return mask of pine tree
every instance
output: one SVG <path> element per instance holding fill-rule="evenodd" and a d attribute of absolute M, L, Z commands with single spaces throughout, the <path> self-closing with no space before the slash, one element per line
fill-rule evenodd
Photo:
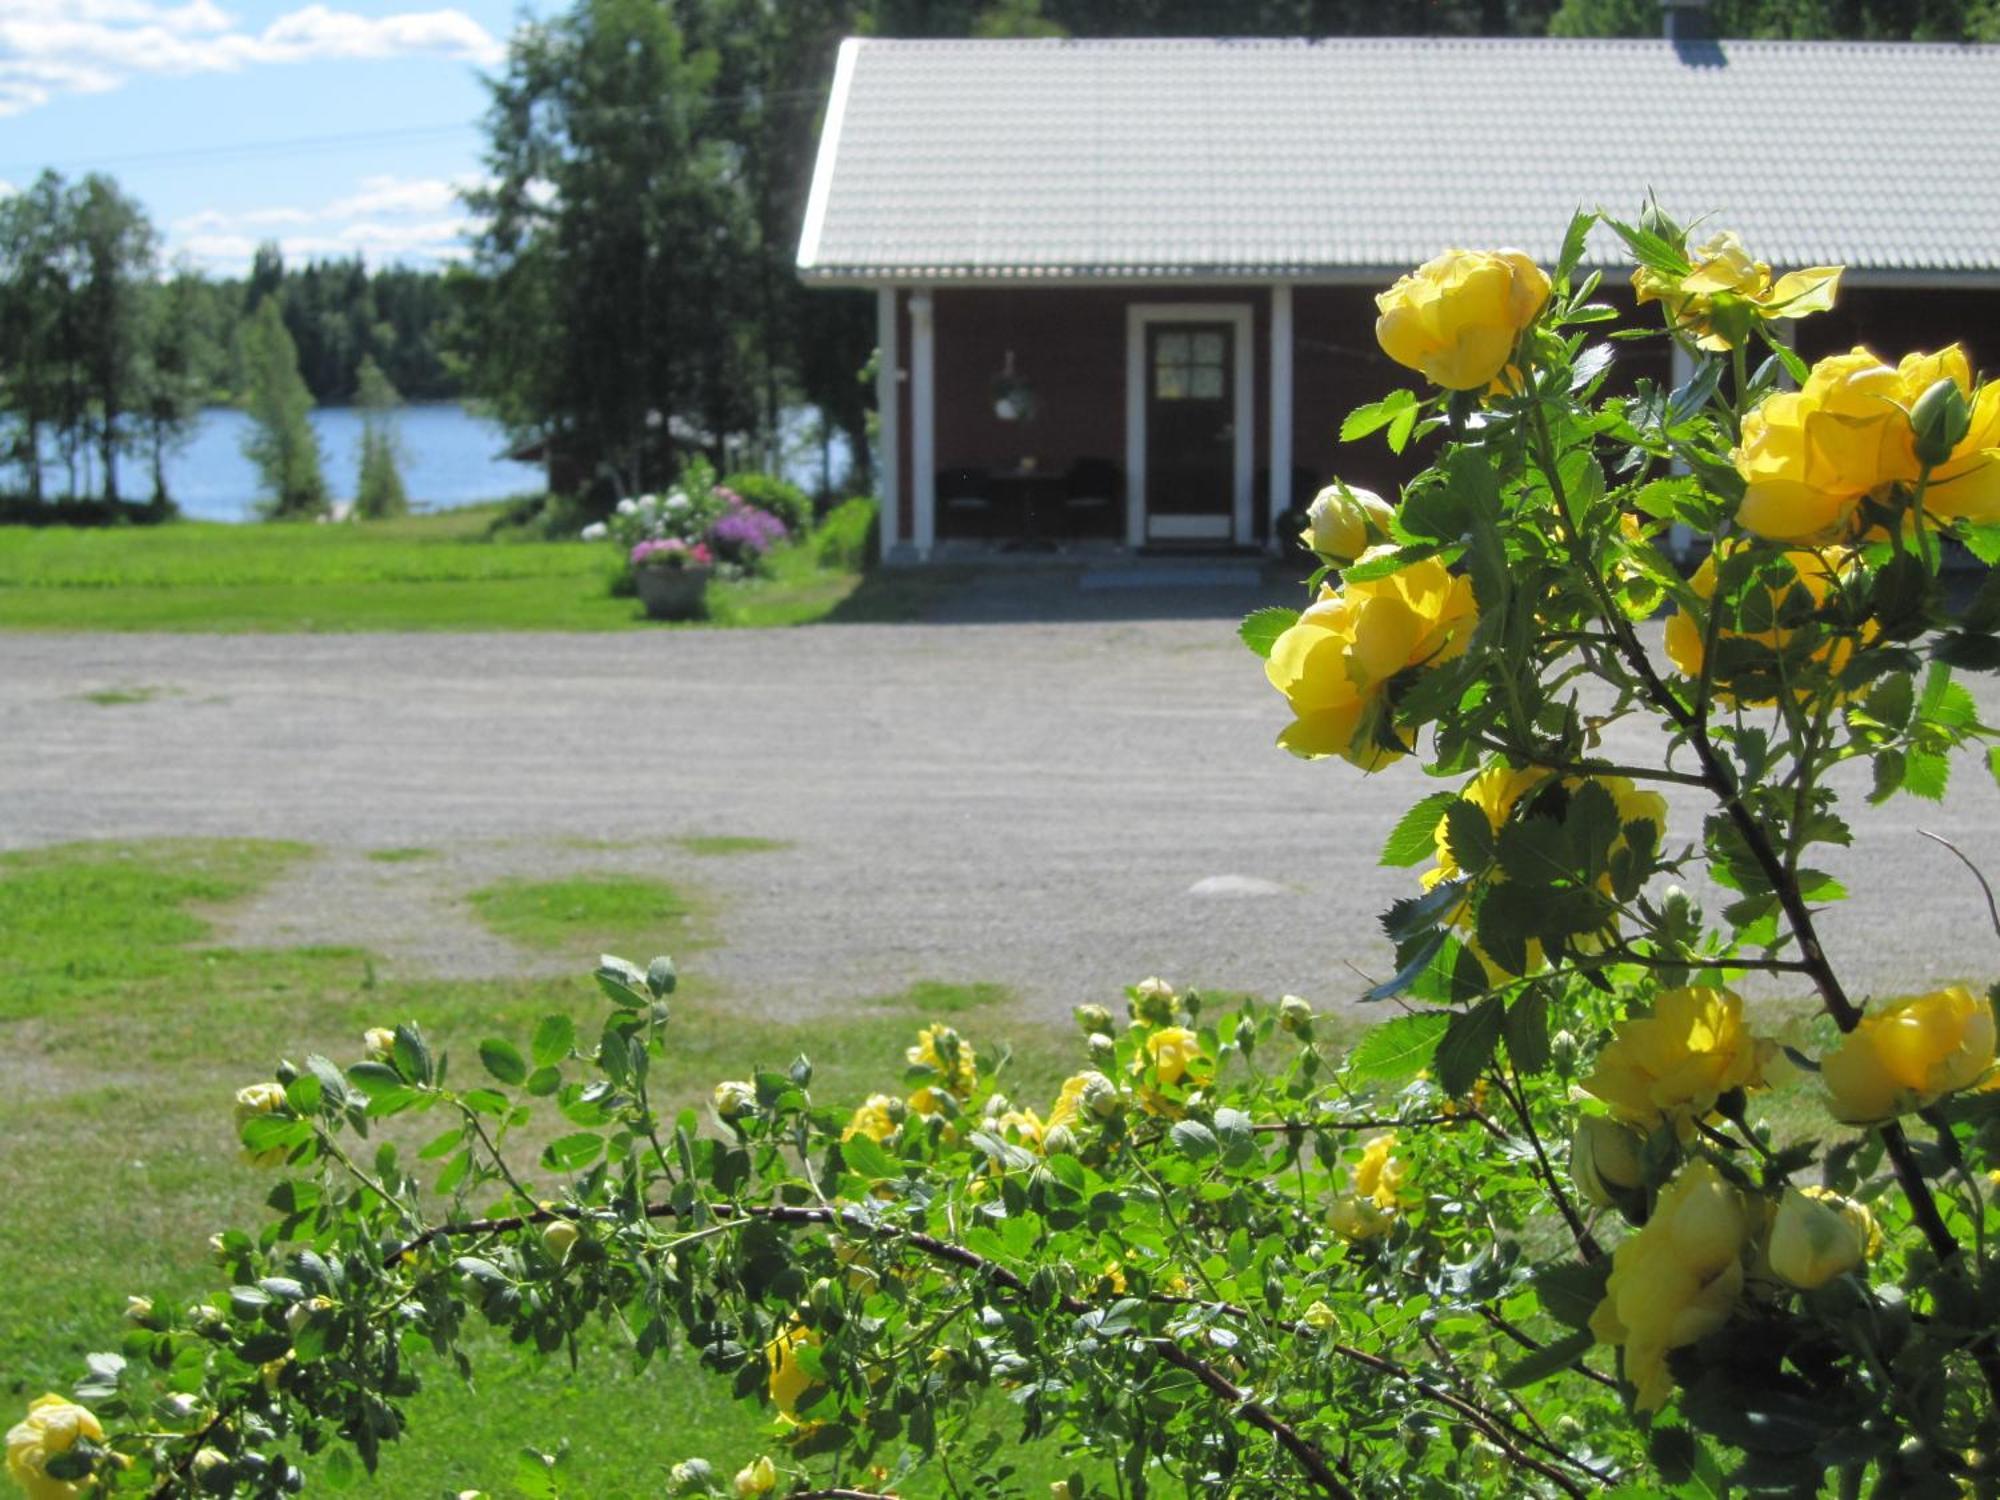
<path fill-rule="evenodd" d="M 408 498 L 398 465 L 399 443 L 395 413 L 402 401 L 393 384 L 370 357 L 363 357 L 356 372 L 357 403 L 364 414 L 354 512 L 360 519 L 380 519 L 407 514 Z"/>
<path fill-rule="evenodd" d="M 305 518 L 326 514 L 328 501 L 318 438 L 308 418 L 314 404 L 299 371 L 296 349 L 286 330 L 276 298 L 267 296 L 257 307 L 242 335 L 248 411 L 255 428 L 244 444 L 245 455 L 258 467 L 265 493 L 259 507 L 269 519 Z"/>

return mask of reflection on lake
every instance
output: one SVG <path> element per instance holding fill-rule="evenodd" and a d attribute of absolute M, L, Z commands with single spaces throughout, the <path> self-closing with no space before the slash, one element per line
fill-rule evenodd
<path fill-rule="evenodd" d="M 398 412 L 399 454 L 405 486 L 415 510 L 442 509 L 540 491 L 545 483 L 540 467 L 507 461 L 505 433 L 498 425 L 452 403 L 412 405 Z M 255 518 L 259 489 L 257 471 L 241 450 L 252 425 L 245 413 L 228 407 L 204 410 L 188 443 L 169 458 L 167 469 L 169 493 L 189 518 L 236 521 Z M 330 493 L 335 500 L 351 500 L 355 492 L 363 414 L 356 408 L 315 409 L 310 418 L 320 439 L 324 471 Z M 121 486 L 130 498 L 143 499 L 151 488 L 147 465 L 135 457 L 120 463 Z"/>

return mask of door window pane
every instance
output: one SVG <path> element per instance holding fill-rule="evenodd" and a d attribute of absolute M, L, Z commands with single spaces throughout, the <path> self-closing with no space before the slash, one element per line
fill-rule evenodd
<path fill-rule="evenodd" d="M 1189 371 L 1188 394 L 1195 399 L 1221 399 L 1224 394 L 1223 372 L 1219 366 L 1196 365 Z"/>
<path fill-rule="evenodd" d="M 1225 400 L 1229 359 L 1228 334 L 1217 330 L 1185 331 L 1159 332 L 1153 342 L 1153 394 L 1158 400 Z"/>

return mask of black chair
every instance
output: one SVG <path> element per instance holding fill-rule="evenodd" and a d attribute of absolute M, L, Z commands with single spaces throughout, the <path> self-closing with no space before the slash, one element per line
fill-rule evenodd
<path fill-rule="evenodd" d="M 977 467 L 958 467 L 938 471 L 936 497 L 940 510 L 939 538 L 945 540 L 988 540 L 993 535 L 995 506 L 988 471 Z"/>
<path fill-rule="evenodd" d="M 1067 537 L 1094 538 L 1115 538 L 1121 533 L 1124 489 L 1123 475 L 1118 465 L 1105 458 L 1082 457 L 1073 462 L 1065 478 L 1063 509 L 1063 534 Z"/>

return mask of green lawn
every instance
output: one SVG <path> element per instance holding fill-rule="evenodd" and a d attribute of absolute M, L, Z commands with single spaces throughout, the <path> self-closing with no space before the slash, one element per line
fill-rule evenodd
<path fill-rule="evenodd" d="M 500 509 L 489 505 L 394 521 L 339 525 L 179 522 L 162 526 L 101 529 L 0 527 L 0 629 L 241 632 L 533 629 L 576 631 L 680 628 L 646 620 L 637 601 L 608 591 L 617 561 L 606 543 L 532 540 L 493 531 Z M 774 554 L 769 578 L 715 584 L 710 589 L 712 627 L 771 627 L 830 620 L 899 620 L 919 617 L 945 579 L 864 573 L 861 566 L 873 505 L 849 501 L 813 535 Z"/>
<path fill-rule="evenodd" d="M 233 1090 L 310 1051 L 354 1059 L 364 1027 L 417 1019 L 440 1048 L 469 1057 L 480 1037 L 502 1034 L 524 1045 L 537 1019 L 558 1009 L 591 1021 L 604 1003 L 584 973 L 554 981 L 381 983 L 360 946 L 245 952 L 214 947 L 208 915 L 247 894 L 307 852 L 298 845 L 237 841 L 75 845 L 0 857 L 0 1172 L 1 1363 L 10 1410 L 46 1390 L 68 1390 L 89 1350 L 117 1347 L 128 1292 L 181 1301 L 214 1289 L 206 1237 L 221 1226 L 262 1224 L 270 1174 L 240 1164 L 229 1117 Z M 521 1446 L 572 1449 L 564 1493 L 608 1500 L 664 1494 L 666 1467 L 690 1455 L 733 1466 L 762 1447 L 774 1447 L 756 1411 L 731 1404 L 722 1385 L 679 1354 L 638 1373 L 608 1335 L 584 1348 L 581 1367 L 524 1361 L 495 1339 L 474 1340 L 475 1386 L 433 1367 L 412 1407 L 410 1436 L 390 1450 L 370 1495 L 431 1498 L 482 1487 L 500 1500 L 520 1493 L 511 1473 Z M 704 980 L 698 954 L 684 965 L 671 1044 L 654 1075 L 673 1104 L 704 1102 L 713 1081 L 811 1056 L 817 1096 L 843 1102 L 901 1077 L 902 1050 L 933 1010 L 946 1014 L 991 1058 L 1013 1046 L 1005 1088 L 1019 1098 L 1047 1098 L 1078 1059 L 1074 1030 L 1024 1021 L 998 985 L 930 983 L 818 1023 L 746 1022 L 734 1000 Z M 565 946 L 598 918 L 653 924 L 659 890 L 610 897 L 596 886 L 574 900 L 546 903 L 522 934 L 554 931 Z M 1061 1471 L 1052 1452 L 1022 1449 L 1034 1494 Z M 700 906 L 674 920 L 692 951 L 705 942 Z M 909 1484 L 912 1500 L 935 1492 Z"/>

